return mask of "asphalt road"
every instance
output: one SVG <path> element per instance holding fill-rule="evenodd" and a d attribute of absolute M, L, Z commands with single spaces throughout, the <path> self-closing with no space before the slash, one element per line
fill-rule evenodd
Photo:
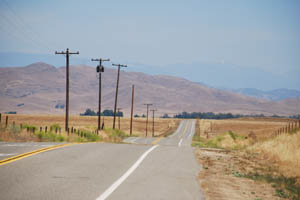
<path fill-rule="evenodd" d="M 62 143 L 44 143 L 32 142 L 24 143 L 6 142 L 0 142 L 0 160 L 25 153 L 31 151 L 37 150 L 43 148 L 49 147 Z"/>
<path fill-rule="evenodd" d="M 182 121 L 177 131 L 172 135 L 159 141 L 155 138 L 128 138 L 127 140 L 132 141 L 137 144 L 120 144 L 98 143 L 77 144 L 56 149 L 35 155 L 0 166 L 0 199 L 110 199 L 186 199 L 203 199 L 199 183 L 197 180 L 197 174 L 200 169 L 200 165 L 195 161 L 193 150 L 190 145 L 195 125 L 195 121 Z M 156 145 L 151 144 L 159 142 Z"/>

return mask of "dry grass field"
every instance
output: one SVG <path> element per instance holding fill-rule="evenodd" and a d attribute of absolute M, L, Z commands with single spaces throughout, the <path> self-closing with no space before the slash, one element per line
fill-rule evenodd
<path fill-rule="evenodd" d="M 258 138 L 260 139 L 264 139 L 270 137 L 273 133 L 275 131 L 280 128 L 284 126 L 289 122 L 295 121 L 296 120 L 280 119 L 273 119 L 273 120 L 269 118 L 263 119 L 257 118 L 259 119 L 253 118 L 243 118 L 239 119 L 219 120 L 201 120 L 200 123 L 200 128 L 201 134 L 204 134 L 204 132 L 208 132 L 210 138 L 226 132 L 231 131 L 235 133 L 238 133 L 239 135 L 246 136 L 252 133 L 253 134 Z"/>
<path fill-rule="evenodd" d="M 199 173 L 202 185 L 208 199 L 294 199 L 300 199 L 300 128 L 296 128 L 287 133 L 279 135 L 274 135 L 274 132 L 292 122 L 297 120 L 262 118 L 244 118 L 242 119 L 218 120 L 197 120 L 196 134 L 194 137 L 194 146 L 200 146 L 196 150 L 196 155 L 199 161 L 203 165 L 205 170 Z M 299 121 L 297 121 L 297 127 L 299 126 Z"/>
<path fill-rule="evenodd" d="M 15 122 L 16 126 L 21 125 L 19 124 L 35 126 L 39 129 L 39 127 L 43 127 L 48 126 L 48 130 L 51 125 L 58 124 L 63 130 L 65 122 L 65 117 L 62 115 L 32 115 L 12 114 L 7 115 L 2 115 L 2 126 L 5 122 L 5 116 L 8 116 L 9 125 Z M 91 131 L 95 131 L 97 128 L 97 116 L 70 116 L 69 123 L 69 127 L 72 127 L 76 129 Z M 181 120 L 175 119 L 167 119 L 155 118 L 155 126 L 154 135 L 157 136 L 165 133 L 177 127 L 180 121 Z M 136 136 L 145 136 L 146 122 L 146 118 L 133 118 L 133 134 Z M 131 133 L 130 132 L 130 118 L 124 118 L 120 117 L 120 129 L 127 134 Z M 104 120 L 104 127 L 107 129 L 112 128 L 113 122 L 113 117 L 102 117 L 101 125 Z M 152 137 L 152 118 L 149 118 L 148 125 L 148 137 Z M 118 119 L 116 118 L 116 128 L 119 128 Z"/>

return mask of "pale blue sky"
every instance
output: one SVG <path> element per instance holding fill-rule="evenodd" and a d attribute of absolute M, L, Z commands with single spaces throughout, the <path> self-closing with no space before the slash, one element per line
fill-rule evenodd
<path fill-rule="evenodd" d="M 135 0 L 118 1 L 114 0 L 107 1 L 97 0 L 91 1 L 51 0 L 0 0 L 0 52 L 15 52 L 33 54 L 53 54 L 55 50 L 65 50 L 68 46 L 70 50 L 79 51 L 81 59 L 86 59 L 85 64 L 93 65 L 88 60 L 93 57 L 107 57 L 119 62 L 136 63 L 153 66 L 160 74 L 159 69 L 170 65 L 187 64 L 197 67 L 205 63 L 216 64 L 233 65 L 240 69 L 250 68 L 269 73 L 277 77 L 283 76 L 293 82 L 286 84 L 282 82 L 282 87 L 300 89 L 300 83 L 295 73 L 300 75 L 300 0 L 209 0 L 205 1 L 197 0 L 185 0 L 180 1 L 172 0 L 149 1 Z M 240 85 L 251 87 L 259 87 L 250 83 Z M 229 83 L 222 86 L 231 87 L 237 83 Z M 195 76 L 193 69 L 189 68 L 191 75 Z M 194 77 L 192 80 L 201 82 L 201 75 L 198 80 Z M 271 89 L 272 86 L 265 88 L 261 85 L 261 89 Z M 217 82 L 209 83 L 218 86 Z M 187 73 L 186 78 L 192 77 Z M 194 70 L 199 72 L 199 68 Z"/>

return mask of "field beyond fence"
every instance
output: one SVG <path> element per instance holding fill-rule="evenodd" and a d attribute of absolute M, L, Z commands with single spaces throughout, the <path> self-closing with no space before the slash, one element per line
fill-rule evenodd
<path fill-rule="evenodd" d="M 101 117 L 101 124 L 104 123 L 104 129 L 98 133 L 97 128 L 97 116 L 70 116 L 69 123 L 69 131 L 65 131 L 65 120 L 64 116 L 48 115 L 32 115 L 10 114 L 3 115 L 2 113 L 1 120 L 0 139 L 3 141 L 50 141 L 88 141 L 93 140 L 91 141 L 107 140 L 120 141 L 125 137 L 129 136 L 130 130 L 130 119 L 121 117 L 120 120 L 120 130 L 118 130 L 119 125 L 118 123 L 118 119 L 116 119 L 116 130 L 112 130 L 113 118 L 111 117 Z M 176 119 L 165 119 L 155 118 L 154 136 L 159 136 L 169 132 L 177 128 L 180 120 Z M 133 136 L 145 136 L 146 120 L 145 118 L 133 118 Z M 149 119 L 148 126 L 148 137 L 152 137 L 152 119 Z M 115 135 L 119 136 L 114 138 Z M 92 135 L 97 135 L 97 137 Z"/>

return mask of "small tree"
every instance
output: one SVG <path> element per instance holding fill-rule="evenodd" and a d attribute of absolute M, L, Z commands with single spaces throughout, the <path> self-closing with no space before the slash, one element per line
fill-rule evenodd
<path fill-rule="evenodd" d="M 165 114 L 160 118 L 171 118 L 167 115 L 169 114 Z"/>
<path fill-rule="evenodd" d="M 88 108 L 89 109 L 85 109 L 87 110 L 82 114 L 79 115 L 86 116 L 97 116 L 97 113 L 92 110 Z"/>

